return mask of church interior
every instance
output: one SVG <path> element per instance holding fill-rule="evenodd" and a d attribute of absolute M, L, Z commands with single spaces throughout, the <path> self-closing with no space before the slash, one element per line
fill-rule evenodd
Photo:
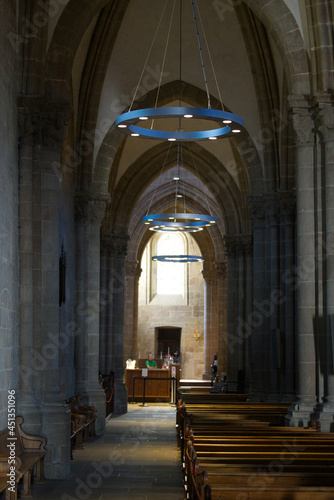
<path fill-rule="evenodd" d="M 47 438 L 44 473 L 50 479 L 67 478 L 71 470 L 71 398 L 80 394 L 85 404 L 96 407 L 95 433 L 103 436 L 106 424 L 106 393 L 101 380 L 109 379 L 109 413 L 126 415 L 133 393 L 133 373 L 142 374 L 149 352 L 155 361 L 154 378 L 166 376 L 197 382 L 211 380 L 213 360 L 218 381 L 223 380 L 231 393 L 247 393 L 249 401 L 287 404 L 286 426 L 308 427 L 314 419 L 324 432 L 334 432 L 334 58 L 333 47 L 334 0 L 20 0 L 0 3 L 0 83 L 1 121 L 0 246 L 1 250 L 0 343 L 0 431 L 8 427 L 9 406 L 24 418 L 25 432 Z M 147 398 L 168 399 L 172 384 L 155 380 L 155 390 L 147 386 Z M 137 384 L 136 401 L 141 399 L 142 387 Z M 182 109 L 193 115 L 173 111 Z"/>

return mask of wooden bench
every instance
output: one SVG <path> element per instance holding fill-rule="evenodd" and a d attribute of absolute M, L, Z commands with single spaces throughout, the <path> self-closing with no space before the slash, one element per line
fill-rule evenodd
<path fill-rule="evenodd" d="M 95 424 L 97 416 L 97 411 L 95 407 L 87 405 L 83 403 L 79 395 L 71 397 L 67 403 L 71 412 L 71 456 L 73 459 L 73 450 L 82 450 L 84 447 L 82 442 L 89 440 L 90 437 L 95 435 Z"/>
<path fill-rule="evenodd" d="M 0 455 L 0 496 L 1 498 L 3 493 L 5 500 L 17 500 L 17 491 L 19 480 L 21 479 L 22 475 L 19 470 L 21 466 L 21 462 L 20 458 L 16 457 L 13 464 L 9 464 L 8 460 L 8 456 L 4 455 Z M 11 478 L 9 475 L 10 471 L 10 466 L 14 467 L 15 486 L 13 487 L 12 483 L 8 483 Z"/>
<path fill-rule="evenodd" d="M 251 403 L 236 408 L 228 402 L 225 409 L 216 404 L 198 403 L 189 405 L 184 403 L 178 407 L 178 426 L 181 426 L 181 446 L 183 441 L 183 455 L 187 498 L 198 500 L 311 500 L 334 500 L 334 434 L 319 432 L 320 427 L 315 424 L 312 429 L 277 426 L 273 425 L 271 416 L 284 412 L 284 404 L 281 408 L 259 403 Z"/>
<path fill-rule="evenodd" d="M 10 435 L 8 429 L 3 430 L 0 434 L 0 448 L 3 450 L 8 450 L 8 454 L 6 458 L 8 465 L 8 458 L 11 448 L 8 448 L 8 444 L 12 446 L 13 455 L 17 461 L 15 467 L 16 481 L 22 483 L 22 495 L 27 496 L 31 494 L 30 490 L 31 482 L 38 483 L 44 482 L 43 468 L 44 462 L 46 439 L 43 437 L 30 435 L 23 431 L 22 426 L 24 419 L 20 416 L 16 416 L 15 421 L 14 437 Z M 10 492 L 7 486 L 0 491 L 5 491 L 5 499 L 15 500 L 17 492 Z M 3 487 L 3 473 L 6 468 L 5 460 L 2 458 L 0 462 L 1 466 L 1 483 Z"/>

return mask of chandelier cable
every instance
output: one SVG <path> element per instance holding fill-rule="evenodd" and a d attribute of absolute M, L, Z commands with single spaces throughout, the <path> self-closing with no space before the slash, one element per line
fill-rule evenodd
<path fill-rule="evenodd" d="M 193 163 L 196 170 L 198 181 L 201 182 L 198 170 L 197 165 L 195 162 L 193 153 L 190 146 L 190 143 L 188 143 L 188 146 Z M 205 198 L 208 210 L 208 211 L 212 216 L 212 212 L 208 199 L 208 197 L 204 189 L 203 188 L 203 193 Z"/>
<path fill-rule="evenodd" d="M 197 1 L 198 0 L 195 0 L 196 5 L 198 14 L 203 34 L 208 55 L 210 62 L 211 67 L 217 90 L 217 91 L 223 112 L 224 110 L 224 106 L 220 90 L 216 73 L 214 67 L 212 58 L 205 31 Z"/>
<path fill-rule="evenodd" d="M 166 157 L 161 169 L 160 174 L 153 193 L 151 201 L 147 210 L 146 215 L 148 215 L 150 211 L 153 201 L 155 197 L 156 191 L 159 186 L 161 182 L 162 175 L 166 164 L 167 163 L 167 159 L 169 155 L 172 144 L 170 142 Z"/>
<path fill-rule="evenodd" d="M 202 66 L 203 73 L 206 91 L 207 93 L 208 105 L 208 109 L 211 109 L 211 102 L 207 79 L 206 74 L 203 56 L 202 49 L 199 32 L 194 3 L 194 1 L 192 0 L 192 3 L 194 20 L 196 28 L 197 37 L 199 48 L 200 55 Z"/>
<path fill-rule="evenodd" d="M 165 5 L 164 7 L 156 30 L 149 50 L 146 59 L 141 73 L 139 79 L 137 86 L 135 91 L 128 111 L 131 111 L 134 102 L 143 76 L 143 74 L 146 68 L 148 60 L 152 51 L 153 46 L 159 30 L 167 5 L 169 0 L 166 0 Z"/>
<path fill-rule="evenodd" d="M 158 101 L 160 93 L 161 84 L 163 72 L 164 70 L 167 52 L 170 36 L 174 14 L 176 0 L 174 0 L 173 5 L 172 11 L 170 19 L 169 27 L 166 41 L 163 59 L 158 85 L 157 89 L 157 93 L 154 107 L 157 108 Z M 151 125 L 151 129 L 153 128 L 154 120 L 153 118 Z"/>

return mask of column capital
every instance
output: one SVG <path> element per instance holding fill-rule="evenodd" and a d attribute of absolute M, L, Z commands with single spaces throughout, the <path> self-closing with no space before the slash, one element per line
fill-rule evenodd
<path fill-rule="evenodd" d="M 43 147 L 60 150 L 63 144 L 66 135 L 67 125 L 73 113 L 71 105 L 65 102 L 54 102 L 48 101 L 42 96 L 19 95 L 17 103 L 18 107 L 19 133 L 20 141 L 28 141 L 33 144 Z"/>
<path fill-rule="evenodd" d="M 222 261 L 224 262 L 216 262 L 214 263 L 216 272 L 216 278 L 219 280 L 226 280 L 227 278 L 227 261 Z"/>
<path fill-rule="evenodd" d="M 291 122 L 293 130 L 295 136 L 296 144 L 300 146 L 306 145 L 314 143 L 314 138 L 315 124 L 313 115 L 312 110 L 308 107 L 295 107 L 291 109 Z"/>
<path fill-rule="evenodd" d="M 251 195 L 247 196 L 247 201 L 249 210 L 250 218 L 252 219 L 253 223 L 261 220 L 265 218 L 265 204 L 263 195 L 259 195 Z"/>
<path fill-rule="evenodd" d="M 213 273 L 212 269 L 203 269 L 201 272 L 206 285 L 212 285 L 213 279 Z"/>
<path fill-rule="evenodd" d="M 75 212 L 75 221 L 80 222 L 101 225 L 105 212 L 106 205 L 108 200 L 107 197 L 95 198 L 89 195 L 79 195 L 76 197 Z"/>
<path fill-rule="evenodd" d="M 334 141 L 334 108 L 333 104 L 324 103 L 319 104 L 317 109 L 318 131 L 323 142 Z"/>
<path fill-rule="evenodd" d="M 280 213 L 280 193 L 278 192 L 268 192 L 264 194 L 265 207 L 266 211 L 266 217 L 271 221 L 273 221 L 279 217 Z"/>
<path fill-rule="evenodd" d="M 252 235 L 248 234 L 235 234 L 233 235 L 224 235 L 225 250 L 226 256 L 234 258 L 243 255 L 251 255 L 253 247 L 252 239 Z"/>
<path fill-rule="evenodd" d="M 281 216 L 286 217 L 291 217 L 295 215 L 296 207 L 296 193 L 295 189 L 290 191 L 280 191 L 279 196 L 280 206 Z"/>
<path fill-rule="evenodd" d="M 126 233 L 102 233 L 101 242 L 102 246 L 106 248 L 111 255 L 115 257 L 121 257 L 125 259 L 127 252 L 129 237 Z"/>
<path fill-rule="evenodd" d="M 142 271 L 139 261 L 127 261 L 126 259 L 125 264 L 125 277 L 128 278 L 133 278 L 138 281 L 141 275 Z"/>

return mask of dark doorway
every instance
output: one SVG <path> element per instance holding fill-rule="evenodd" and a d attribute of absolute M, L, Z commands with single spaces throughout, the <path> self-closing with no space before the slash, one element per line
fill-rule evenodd
<path fill-rule="evenodd" d="M 160 357 L 160 354 L 164 355 L 168 353 L 168 348 L 170 354 L 174 354 L 175 350 L 180 353 L 180 350 L 181 328 L 175 327 L 156 327 L 157 337 L 157 353 Z"/>

